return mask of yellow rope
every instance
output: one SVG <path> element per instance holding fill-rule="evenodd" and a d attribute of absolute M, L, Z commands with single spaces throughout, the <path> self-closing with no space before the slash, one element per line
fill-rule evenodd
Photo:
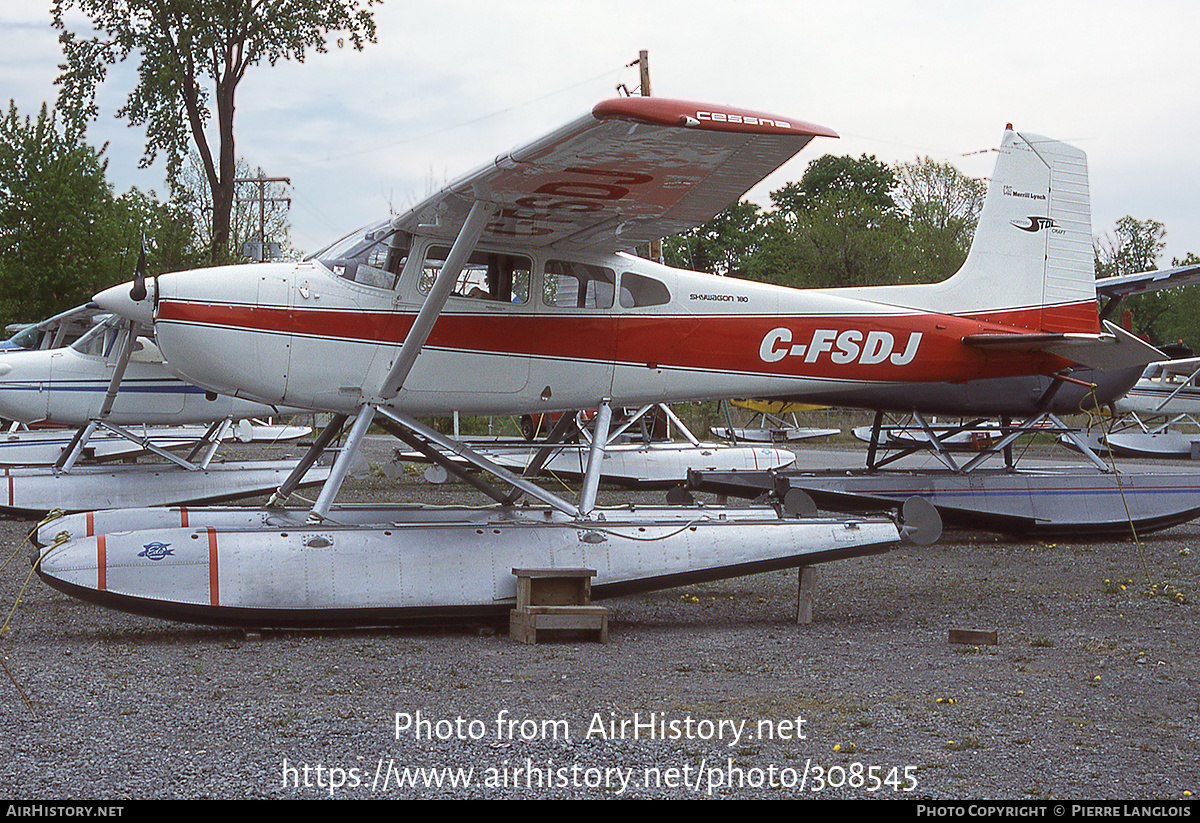
<path fill-rule="evenodd" d="M 64 530 L 56 534 L 52 545 L 46 548 L 31 565 L 30 571 L 23 582 L 13 605 L 0 628 L 0 636 L 10 632 L 9 624 L 28 586 L 42 559 L 50 550 L 70 539 L 70 533 Z M 33 546 L 33 537 L 42 526 L 62 516 L 62 509 L 56 509 L 51 512 L 30 531 L 22 542 L 18 544 L 0 567 L 1 572 L 27 544 Z"/>

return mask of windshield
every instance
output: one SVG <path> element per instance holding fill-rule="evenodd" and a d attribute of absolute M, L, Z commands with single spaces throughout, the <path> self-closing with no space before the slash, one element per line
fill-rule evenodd
<path fill-rule="evenodd" d="M 0 349 L 42 349 L 55 348 L 68 345 L 91 328 L 98 319 L 107 315 L 99 315 L 96 308 L 84 305 L 61 313 L 39 323 L 19 329 L 9 339 L 0 341 Z"/>
<path fill-rule="evenodd" d="M 2 344 L 3 348 L 26 349 L 38 349 L 45 331 L 40 326 L 30 326 L 14 335 Z"/>
<path fill-rule="evenodd" d="M 406 258 L 411 239 L 407 234 L 393 230 L 388 219 L 360 229 L 305 259 L 316 260 L 339 277 L 377 288 L 392 289 Z"/>
<path fill-rule="evenodd" d="M 123 320 L 115 315 L 106 315 L 101 318 L 97 324 L 71 344 L 70 348 L 78 352 L 94 356 L 108 356 L 117 339 Z"/>
<path fill-rule="evenodd" d="M 373 247 L 385 241 L 390 234 L 389 227 L 390 220 L 383 220 L 371 224 L 357 230 L 309 256 L 304 259 L 322 261 L 333 260 L 358 259 Z"/>

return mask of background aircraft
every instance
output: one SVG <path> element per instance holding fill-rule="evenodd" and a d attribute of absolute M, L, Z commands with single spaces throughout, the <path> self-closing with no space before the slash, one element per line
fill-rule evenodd
<path fill-rule="evenodd" d="M 85 305 L 29 327 L 12 337 L 17 345 L 0 351 L 0 416 L 14 423 L 0 435 L 0 462 L 6 481 L 6 496 L 0 496 L 0 509 L 32 515 L 56 509 L 74 511 L 115 506 L 192 503 L 260 493 L 276 488 L 294 469 L 295 460 L 214 463 L 218 447 L 231 436 L 239 440 L 292 440 L 312 431 L 308 426 L 267 425 L 248 419 L 291 411 L 213 393 L 180 380 L 169 372 L 148 328 L 141 333 L 129 322 Z M 167 463 L 77 465 L 78 461 L 128 459 L 151 451 Z M 307 483 L 318 482 L 325 468 L 313 471 Z M 172 451 L 189 448 L 186 459 Z"/>
<path fill-rule="evenodd" d="M 46 423 L 80 426 L 99 417 L 118 425 L 176 425 L 270 416 L 284 411 L 276 407 L 220 395 L 186 383 L 170 372 L 149 328 L 131 333 L 130 323 L 116 316 L 96 315 L 95 310 L 83 306 L 57 317 L 62 328 L 78 328 L 85 319 L 88 327 L 69 345 L 0 350 L 0 418 L 25 424 Z M 32 327 L 44 341 L 57 335 L 40 329 L 40 325 Z M 28 330 L 22 333 L 33 342 Z"/>

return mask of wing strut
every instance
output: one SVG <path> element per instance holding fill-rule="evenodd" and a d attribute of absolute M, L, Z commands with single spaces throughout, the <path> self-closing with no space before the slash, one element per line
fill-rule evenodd
<path fill-rule="evenodd" d="M 109 386 L 99 414 L 100 419 L 108 417 L 120 388 L 128 363 L 136 342 L 136 338 L 139 330 L 136 322 L 128 321 L 126 335 L 123 341 Z"/>
<path fill-rule="evenodd" d="M 463 267 L 474 248 L 491 214 L 491 206 L 481 201 L 475 201 L 430 291 L 405 339 L 397 358 L 380 388 L 380 397 L 386 399 L 395 397 L 412 368 L 451 292 Z"/>
<path fill-rule="evenodd" d="M 594 509 L 604 457 L 604 449 L 608 439 L 612 413 L 610 399 L 605 399 L 600 403 L 590 448 L 589 457 L 582 485 L 580 510 L 586 515 Z"/>

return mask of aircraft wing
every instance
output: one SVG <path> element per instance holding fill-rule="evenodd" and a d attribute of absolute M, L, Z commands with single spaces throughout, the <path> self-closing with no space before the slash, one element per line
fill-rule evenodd
<path fill-rule="evenodd" d="M 1120 275 L 1096 279 L 1096 291 L 1098 295 L 1109 297 L 1117 297 L 1168 288 L 1172 288 L 1200 283 L 1200 266 L 1193 265 L 1127 275 Z"/>
<path fill-rule="evenodd" d="M 804 122 L 756 112 L 664 98 L 632 97 L 605 101 L 577 120 L 457 180 L 392 222 L 396 229 L 453 240 L 473 202 L 482 200 L 493 205 L 494 213 L 483 234 L 533 246 L 613 253 L 684 231 L 706 222 L 797 153 L 815 136 L 838 137 L 832 130 Z"/>
<path fill-rule="evenodd" d="M 1100 371 L 1109 371 L 1136 366 L 1167 359 L 1161 351 L 1114 324 L 1104 321 L 1106 332 L 1098 335 L 1077 333 L 987 334 L 968 335 L 962 339 L 965 344 L 984 348 L 1034 351 L 1043 351 Z"/>

